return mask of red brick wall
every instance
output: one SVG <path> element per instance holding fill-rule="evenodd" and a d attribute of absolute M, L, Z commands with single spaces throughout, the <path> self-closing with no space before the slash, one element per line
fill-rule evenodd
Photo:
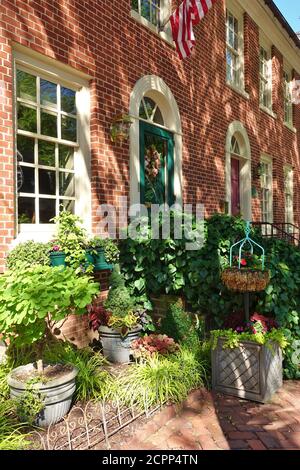
<path fill-rule="evenodd" d="M 177 58 L 175 49 L 130 17 L 130 0 L 88 0 L 46 0 L 42 2 L 31 0 L 1 0 L 0 35 L 0 150 L 0 259 L 2 259 L 14 235 L 13 140 L 12 101 L 12 42 L 16 42 L 87 73 L 92 77 L 91 85 L 92 204 L 93 222 L 96 223 L 96 209 L 100 202 L 114 203 L 120 195 L 127 195 L 129 190 L 129 142 L 118 147 L 110 142 L 109 127 L 114 116 L 121 111 L 128 112 L 130 93 L 137 80 L 150 73 L 160 76 L 172 90 L 180 110 L 183 133 L 183 156 L 184 198 L 186 202 L 201 202 L 205 204 L 207 215 L 220 210 L 225 196 L 224 151 L 227 128 L 232 121 L 239 120 L 244 124 L 250 139 L 253 168 L 259 161 L 261 151 L 274 156 L 274 210 L 275 220 L 284 220 L 283 189 L 283 165 L 290 162 L 295 168 L 295 222 L 300 225 L 299 201 L 299 146 L 300 132 L 296 135 L 284 126 L 279 78 L 274 76 L 274 109 L 278 115 L 277 120 L 259 110 L 258 53 L 259 48 L 258 29 L 252 19 L 245 15 L 245 33 L 246 89 L 250 95 L 249 101 L 225 85 L 225 16 L 224 1 L 217 2 L 205 19 L 196 29 L 197 43 L 192 58 L 182 62 Z M 273 69 L 276 74 L 282 71 L 282 56 L 274 49 Z M 260 199 L 253 199 L 254 218 L 260 219 Z M 300 131 L 300 114 L 298 106 L 295 110 L 295 123 Z M 259 190 L 259 180 L 252 182 Z"/>

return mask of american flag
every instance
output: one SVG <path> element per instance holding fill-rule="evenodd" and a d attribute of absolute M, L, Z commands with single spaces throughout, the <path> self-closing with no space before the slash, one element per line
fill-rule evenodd
<path fill-rule="evenodd" d="M 176 45 L 176 48 L 179 55 L 180 59 L 184 59 L 190 55 L 195 42 L 195 38 L 192 26 L 197 25 L 217 0 L 184 0 L 171 16 L 170 19 L 173 39 Z"/>

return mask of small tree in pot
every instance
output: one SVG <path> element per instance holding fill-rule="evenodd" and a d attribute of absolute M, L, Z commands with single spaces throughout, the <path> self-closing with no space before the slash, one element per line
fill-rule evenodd
<path fill-rule="evenodd" d="M 47 321 L 50 315 L 53 321 L 60 321 L 69 314 L 81 314 L 86 313 L 86 306 L 91 303 L 99 291 L 99 284 L 94 282 L 87 276 L 78 277 L 71 268 L 39 266 L 14 272 L 9 271 L 0 277 L 0 329 L 5 340 L 9 340 L 12 345 L 20 346 L 35 344 L 37 362 L 14 369 L 8 379 L 11 390 L 11 396 L 20 399 L 29 390 L 37 390 L 44 401 L 45 406 L 34 422 L 40 426 L 45 426 L 57 422 L 68 412 L 75 389 L 75 379 L 77 372 L 74 367 L 57 364 L 45 365 L 42 360 L 44 347 L 48 332 Z"/>
<path fill-rule="evenodd" d="M 111 285 L 108 297 L 103 306 L 90 308 L 90 315 L 98 315 L 100 327 L 99 332 L 104 354 L 111 362 L 122 363 L 130 362 L 131 346 L 131 342 L 139 337 L 143 330 L 153 331 L 154 327 L 146 309 L 133 298 L 126 287 L 124 279 L 120 271 L 118 266 L 116 266 L 111 276 L 110 284 Z"/>

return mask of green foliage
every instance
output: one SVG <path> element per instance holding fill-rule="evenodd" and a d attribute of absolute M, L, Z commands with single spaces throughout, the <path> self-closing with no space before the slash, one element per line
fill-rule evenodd
<path fill-rule="evenodd" d="M 82 273 L 89 273 L 93 271 L 93 265 L 87 265 L 86 256 L 87 236 L 87 232 L 82 226 L 82 219 L 68 211 L 62 210 L 58 216 L 52 220 L 57 224 L 57 236 L 55 242 L 55 244 L 59 246 L 60 250 L 66 254 L 66 263 L 75 270 L 77 274 Z"/>
<path fill-rule="evenodd" d="M 142 408 L 146 405 L 149 407 L 160 403 L 169 402 L 179 402 L 185 399 L 191 390 L 202 385 L 205 374 L 205 370 L 202 364 L 193 352 L 186 349 L 182 349 L 177 353 L 166 357 L 157 355 L 146 360 L 142 363 L 132 365 L 118 381 L 118 397 L 125 403 L 130 404 L 134 403 Z"/>
<path fill-rule="evenodd" d="M 166 240 L 152 240 L 150 228 L 145 231 L 145 235 L 139 237 L 135 240 L 129 239 L 122 241 L 120 258 L 126 282 L 134 296 L 153 293 L 182 293 L 195 310 L 207 317 L 214 328 L 221 328 L 227 316 L 236 311 L 243 310 L 243 295 L 228 290 L 223 284 L 220 276 L 223 268 L 228 265 L 230 245 L 244 237 L 245 224 L 243 220 L 225 215 L 216 214 L 205 222 L 204 239 L 205 243 L 201 249 L 192 251 L 186 250 L 186 240 L 173 240 L 172 236 Z M 289 341 L 289 345 L 286 349 L 285 363 L 285 376 L 289 378 L 300 378 L 299 358 L 300 359 L 298 340 L 300 340 L 300 249 L 278 239 L 263 239 L 256 230 L 252 237 L 266 249 L 266 265 L 270 272 L 271 280 L 265 292 L 252 295 L 253 311 L 269 316 L 273 315 L 283 329 Z"/>
<path fill-rule="evenodd" d="M 25 426 L 19 423 L 16 418 L 15 411 L 15 404 L 12 400 L 0 401 L 0 451 L 5 450 L 22 450 L 28 448 L 30 444 L 28 437 L 29 435 L 21 432 Z"/>
<path fill-rule="evenodd" d="M 42 243 L 31 241 L 27 241 L 16 246 L 7 256 L 6 261 L 6 265 L 8 269 L 12 270 L 16 269 L 17 271 L 20 267 L 27 268 L 39 265 L 44 266 L 49 266 L 50 262 L 49 253 L 50 248 L 50 244 L 46 243 Z"/>
<path fill-rule="evenodd" d="M 18 416 L 21 420 L 26 422 L 32 425 L 36 424 L 36 421 L 39 415 L 45 407 L 45 400 L 42 394 L 39 389 L 35 384 L 40 381 L 40 378 L 35 377 L 35 378 L 30 380 L 26 383 L 26 387 L 20 398 L 16 402 L 16 412 Z"/>
<path fill-rule="evenodd" d="M 114 383 L 110 374 L 105 370 L 103 368 L 107 363 L 104 357 L 99 353 L 93 352 L 93 350 L 89 348 L 78 350 L 68 343 L 61 343 L 59 342 L 46 348 L 44 352 L 45 361 L 49 363 L 59 363 L 72 365 L 78 369 L 78 374 L 76 378 L 76 389 L 74 397 L 75 401 L 86 401 L 90 399 L 104 400 L 109 398 L 114 389 Z"/>
<path fill-rule="evenodd" d="M 288 343 L 287 339 L 282 329 L 274 329 L 267 333 L 257 332 L 256 334 L 248 332 L 238 333 L 231 329 L 225 330 L 217 330 L 211 331 L 212 345 L 212 349 L 217 348 L 218 338 L 225 338 L 224 348 L 234 348 L 238 347 L 240 341 L 252 341 L 257 343 L 261 345 L 265 345 L 271 348 L 273 343 L 277 343 L 283 351 L 287 347 Z"/>
<path fill-rule="evenodd" d="M 194 315 L 190 313 L 185 311 L 183 307 L 182 301 L 178 301 L 177 303 L 171 304 L 168 311 L 166 315 L 162 320 L 160 328 L 162 332 L 175 339 L 175 341 L 192 349 L 199 347 L 199 337 L 196 329 L 197 325 L 196 319 Z"/>
<path fill-rule="evenodd" d="M 110 280 L 111 286 L 108 295 L 107 299 L 104 305 L 107 310 L 112 313 L 112 316 L 123 319 L 128 316 L 132 310 L 134 306 L 134 298 L 130 294 L 128 290 L 125 286 L 125 282 L 123 276 L 120 272 L 118 267 L 119 266 L 115 267 Z"/>
<path fill-rule="evenodd" d="M 11 372 L 11 368 L 7 363 L 6 361 L 2 363 L 0 363 L 0 405 L 2 400 L 3 401 L 4 401 L 8 399 L 10 390 L 7 381 L 7 377 L 10 372 Z"/>
<path fill-rule="evenodd" d="M 60 321 L 70 313 L 81 314 L 86 313 L 86 306 L 90 304 L 99 291 L 99 284 L 93 282 L 88 276 L 78 277 L 71 268 L 64 269 L 60 267 L 54 268 L 46 266 L 40 266 L 17 271 L 8 271 L 0 277 L 0 330 L 5 338 L 9 338 L 17 345 L 31 344 L 44 337 L 46 328 L 45 320 L 50 313 L 53 321 Z"/>

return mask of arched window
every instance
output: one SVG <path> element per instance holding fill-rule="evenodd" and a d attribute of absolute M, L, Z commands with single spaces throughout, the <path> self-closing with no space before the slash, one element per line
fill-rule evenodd
<path fill-rule="evenodd" d="M 140 107 L 139 113 L 139 117 L 155 124 L 164 125 L 164 120 L 160 109 L 157 104 L 154 100 L 148 97 L 144 97 L 141 102 Z"/>
<path fill-rule="evenodd" d="M 242 156 L 239 144 L 235 136 L 233 136 L 231 142 L 231 154 L 233 154 L 237 156 Z"/>

